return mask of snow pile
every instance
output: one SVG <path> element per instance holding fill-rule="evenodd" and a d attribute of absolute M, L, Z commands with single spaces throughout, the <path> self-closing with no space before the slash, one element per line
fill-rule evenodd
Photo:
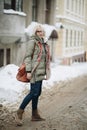
<path fill-rule="evenodd" d="M 65 66 L 59 65 L 55 63 L 53 64 L 51 64 L 51 69 L 52 67 L 51 72 L 51 77 L 48 81 L 44 82 L 44 86 L 48 86 L 46 85 L 47 83 L 49 87 L 50 86 L 53 86 L 54 83 L 58 83 L 60 81 L 68 80 L 72 78 L 78 77 L 78 76 L 87 74 L 87 63 L 75 63 L 70 66 Z"/>
<path fill-rule="evenodd" d="M 23 83 L 19 81 L 17 81 L 16 76 L 18 68 L 18 66 L 11 64 L 8 65 L 4 67 L 0 68 L 0 103 L 5 103 L 3 102 L 11 103 L 15 103 L 19 98 L 19 96 L 23 93 L 21 92 L 28 88 L 29 90 L 30 84 L 31 83 Z M 67 80 L 75 77 L 79 77 L 78 76 L 87 74 L 87 63 L 77 63 L 70 66 L 62 66 L 57 64 L 59 63 L 51 63 L 51 78 L 48 80 L 43 82 L 43 86 L 48 89 L 49 88 L 55 84 L 55 83 L 59 83 L 61 81 Z"/>
<path fill-rule="evenodd" d="M 3 66 L 0 70 L 0 100 L 1 102 L 5 101 L 9 102 L 13 102 L 17 100 L 21 93 L 26 87 L 25 88 L 25 83 L 24 83 L 17 81 L 16 76 L 18 68 L 18 66 L 11 64 L 9 65 L 8 65 L 4 67 Z"/>

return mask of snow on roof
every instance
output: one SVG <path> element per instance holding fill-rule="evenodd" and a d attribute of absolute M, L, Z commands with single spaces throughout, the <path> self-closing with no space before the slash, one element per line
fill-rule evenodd
<path fill-rule="evenodd" d="M 60 22 L 56 22 L 55 27 L 58 29 L 63 28 L 65 26 Z"/>
<path fill-rule="evenodd" d="M 32 36 L 33 35 L 35 26 L 36 26 L 40 23 L 35 22 L 31 22 L 31 24 L 28 24 L 30 25 L 26 28 L 25 29 L 25 33 L 29 35 L 30 36 Z"/>
<path fill-rule="evenodd" d="M 4 13 L 9 14 L 17 14 L 22 16 L 26 16 L 26 14 L 24 12 L 16 11 L 12 9 L 7 9 L 9 10 L 4 9 L 4 11 L 3 9 Z"/>
<path fill-rule="evenodd" d="M 56 30 L 56 27 L 51 25 L 45 24 L 43 24 L 43 27 L 45 31 L 47 39 L 48 38 L 49 38 L 53 30 Z"/>
<path fill-rule="evenodd" d="M 30 36 L 32 36 L 33 35 L 35 26 L 39 24 L 42 25 L 45 31 L 46 38 L 49 39 L 50 36 L 52 31 L 57 29 L 56 28 L 56 27 L 51 25 L 38 23 L 39 22 L 31 22 L 31 24 L 26 28 L 25 29 L 25 33 L 29 35 Z"/>

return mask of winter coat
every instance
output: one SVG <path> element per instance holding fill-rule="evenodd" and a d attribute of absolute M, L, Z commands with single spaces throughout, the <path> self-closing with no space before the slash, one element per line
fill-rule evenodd
<path fill-rule="evenodd" d="M 39 37 L 35 35 L 34 37 L 33 35 L 27 44 L 27 47 L 26 52 L 25 59 L 24 61 L 26 65 L 26 70 L 27 72 L 31 72 L 32 74 L 32 78 L 31 78 L 30 82 L 33 83 L 36 81 L 44 80 L 46 75 L 46 79 L 48 79 L 50 74 L 50 58 L 49 47 L 47 43 L 43 43 L 42 44 L 43 40 L 39 38 Z M 33 73 L 32 73 L 33 69 L 37 66 L 37 68 L 35 69 Z"/>

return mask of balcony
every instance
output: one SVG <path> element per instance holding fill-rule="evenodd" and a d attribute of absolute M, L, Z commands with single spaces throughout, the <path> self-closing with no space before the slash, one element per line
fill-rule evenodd
<path fill-rule="evenodd" d="M 25 25 L 25 19 L 26 17 L 22 15 L 17 14 L 13 14 L 3 13 L 1 14 L 0 15 L 0 43 L 6 44 L 7 42 L 7 44 L 16 42 L 23 37 L 24 33 Z"/>

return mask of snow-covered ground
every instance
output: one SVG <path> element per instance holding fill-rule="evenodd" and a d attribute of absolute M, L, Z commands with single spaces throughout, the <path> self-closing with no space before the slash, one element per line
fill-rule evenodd
<path fill-rule="evenodd" d="M 17 101 L 19 97 L 25 89 L 29 89 L 30 85 L 30 83 L 23 83 L 19 81 L 17 81 L 16 77 L 17 69 L 18 71 L 18 66 L 17 66 L 13 64 L 10 64 L 4 67 L 0 68 L 0 103 L 2 104 L 7 103 L 11 103 L 11 104 L 16 102 Z M 59 83 L 61 81 L 68 80 L 75 77 L 87 74 L 87 63 L 75 63 L 70 66 L 57 65 L 59 64 L 57 63 L 51 63 L 51 76 L 49 80 L 43 82 L 43 87 L 47 89 L 54 85 L 55 83 Z"/>

